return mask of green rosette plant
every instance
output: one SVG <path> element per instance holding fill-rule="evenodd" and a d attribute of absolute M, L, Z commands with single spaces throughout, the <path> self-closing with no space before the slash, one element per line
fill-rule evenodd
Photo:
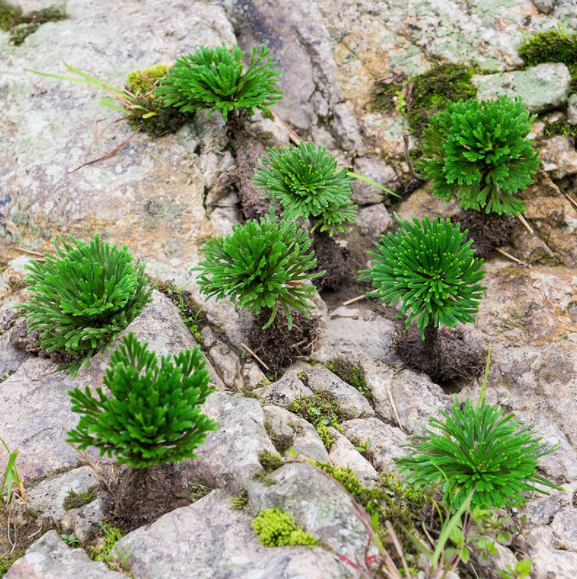
<path fill-rule="evenodd" d="M 377 245 L 378 252 L 368 252 L 374 261 L 373 269 L 362 271 L 363 275 L 359 280 L 370 279 L 375 289 L 371 295 L 378 296 L 391 305 L 401 299 L 402 305 L 397 317 L 408 313 L 407 328 L 415 317 L 423 340 L 436 341 L 436 331 L 439 326 L 455 327 L 458 322 L 472 322 L 485 288 L 477 283 L 485 277 L 485 271 L 480 269 L 484 260 L 474 258 L 474 251 L 470 248 L 472 241 L 463 243 L 467 232 L 461 232 L 458 224 L 454 227 L 450 220 L 435 219 L 431 222 L 428 217 L 421 221 L 413 217 L 413 225 L 395 215 L 401 226 L 397 233 L 382 236 L 382 243 Z"/>
<path fill-rule="evenodd" d="M 73 374 L 80 368 L 86 367 L 96 350 L 106 347 L 135 319 L 152 300 L 153 287 L 147 287 L 148 281 L 144 272 L 145 265 L 141 263 L 133 264 L 133 258 L 126 247 L 111 246 L 96 235 L 89 243 L 69 237 L 69 242 L 60 236 L 61 248 L 55 240 L 56 256 L 46 254 L 46 263 L 33 261 L 25 267 L 32 272 L 26 276 L 32 298 L 20 306 L 29 324 L 29 331 L 39 331 L 41 346 L 48 352 L 67 352 L 78 359 L 63 367 L 70 369 Z"/>
<path fill-rule="evenodd" d="M 254 108 L 264 110 L 282 98 L 283 92 L 275 88 L 281 72 L 273 68 L 276 64 L 269 56 L 270 52 L 262 44 L 259 52 L 255 46 L 247 69 L 241 60 L 245 53 L 236 45 L 229 50 L 224 44 L 217 47 L 202 46 L 192 54 L 180 57 L 155 92 L 159 99 L 167 106 L 179 108 L 183 112 L 195 112 L 201 109 L 209 109 L 207 117 L 219 110 L 226 121 L 230 112 L 236 109 L 245 109 L 249 115 L 254 114 Z"/>
<path fill-rule="evenodd" d="M 451 405 L 452 416 L 441 410 L 444 421 L 434 417 L 429 418 L 428 428 L 419 424 L 425 434 L 410 436 L 414 444 L 406 445 L 412 450 L 408 456 L 394 459 L 402 473 L 408 473 L 406 480 L 417 488 L 441 483 L 445 500 L 457 508 L 472 494 L 471 505 L 483 508 L 487 507 L 502 508 L 507 506 L 518 507 L 526 501 L 525 492 L 548 494 L 534 483 L 559 490 L 563 490 L 536 472 L 540 458 L 557 450 L 559 445 L 547 447 L 536 434 L 534 425 L 527 425 L 515 419 L 515 415 L 506 412 L 504 407 L 488 404 L 485 399 L 485 389 L 488 375 L 490 356 L 489 352 L 484 381 L 478 403 L 474 406 L 472 400 L 468 397 L 462 409 L 456 394 Z"/>
<path fill-rule="evenodd" d="M 322 231 L 328 231 L 331 236 L 337 231 L 346 231 L 346 223 L 356 220 L 356 207 L 350 199 L 352 179 L 346 169 L 338 170 L 336 160 L 323 146 L 302 142 L 297 146 L 278 149 L 268 148 L 268 155 L 260 159 L 253 181 L 258 188 L 266 191 L 265 199 L 270 198 L 280 202 L 283 208 L 282 217 L 290 221 L 300 216 L 304 219 L 310 219 L 314 230 L 318 227 Z"/>
<path fill-rule="evenodd" d="M 217 430 L 219 424 L 202 413 L 202 405 L 213 391 L 209 383 L 209 375 L 205 367 L 204 356 L 197 346 L 192 350 L 181 351 L 177 356 L 162 356 L 159 362 L 155 353 L 148 350 L 148 343 L 141 344 L 131 331 L 113 353 L 103 381 L 107 391 L 97 387 L 95 397 L 87 386 L 84 392 L 79 388 L 69 391 L 72 403 L 72 411 L 82 415 L 76 428 L 68 432 L 67 442 L 77 444 L 80 450 L 93 446 L 119 462 L 138 469 L 196 457 L 194 450 L 205 441 L 208 432 Z"/>
<path fill-rule="evenodd" d="M 233 226 L 233 233 L 225 238 L 216 238 L 203 246 L 204 256 L 197 269 L 202 272 L 197 281 L 201 293 L 218 300 L 227 297 L 258 315 L 262 309 L 271 310 L 271 316 L 262 329 L 269 327 L 275 319 L 280 304 L 287 315 L 290 330 L 292 322 L 290 307 L 294 308 L 310 318 L 308 310 L 316 307 L 308 300 L 316 291 L 316 287 L 304 283 L 325 273 L 306 273 L 317 265 L 314 253 L 309 251 L 312 241 L 306 231 L 300 230 L 295 222 L 277 221 L 272 213 L 258 221 L 250 220 L 244 225 Z"/>
<path fill-rule="evenodd" d="M 515 215 L 524 211 L 524 202 L 514 197 L 515 193 L 533 183 L 532 176 L 539 168 L 538 152 L 533 149 L 532 142 L 528 137 L 531 124 L 536 117 L 530 115 L 521 99 L 517 97 L 513 100 L 505 96 L 499 99 L 479 102 L 475 99 L 448 104 L 444 111 L 431 117 L 429 126 L 425 129 L 422 144 L 423 156 L 415 168 L 433 182 L 433 193 L 441 199 L 448 201 L 455 195 L 463 208 Z"/>

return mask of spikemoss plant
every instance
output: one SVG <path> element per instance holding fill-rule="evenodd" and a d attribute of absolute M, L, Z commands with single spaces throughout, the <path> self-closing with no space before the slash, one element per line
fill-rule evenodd
<path fill-rule="evenodd" d="M 283 512 L 277 508 L 271 509 L 262 509 L 253 522 L 253 527 L 258 537 L 261 544 L 267 547 L 294 546 L 301 545 L 308 545 L 312 546 L 317 544 L 316 539 L 295 524 L 293 517 L 289 514 Z"/>
<path fill-rule="evenodd" d="M 537 116 L 530 116 L 521 98 L 512 100 L 504 96 L 499 99 L 479 102 L 474 99 L 449 104 L 446 110 L 433 116 L 423 135 L 423 157 L 415 167 L 425 178 L 433 181 L 433 194 L 448 202 L 455 195 L 464 208 L 514 215 L 524 211 L 524 202 L 514 197 L 515 193 L 533 183 L 532 176 L 539 168 L 538 151 L 534 150 L 529 136 L 531 123 Z"/>
<path fill-rule="evenodd" d="M 287 314 L 289 330 L 292 324 L 291 306 L 309 318 L 308 310 L 316 307 L 308 300 L 317 290 L 304 282 L 325 273 L 306 273 L 317 265 L 313 252 L 309 252 L 311 240 L 307 232 L 298 229 L 295 222 L 277 221 L 272 213 L 259 221 L 250 220 L 244 225 L 233 226 L 233 234 L 223 238 L 216 238 L 204 245 L 204 259 L 196 269 L 202 272 L 197 280 L 201 294 L 218 299 L 228 297 L 258 315 L 262 309 L 270 312 L 270 316 L 263 329 L 269 327 L 275 319 L 279 304 Z"/>
<path fill-rule="evenodd" d="M 428 428 L 420 425 L 426 434 L 410 436 L 412 452 L 408 456 L 394 459 L 400 467 L 400 473 L 408 473 L 407 480 L 419 487 L 442 484 L 445 499 L 456 507 L 460 506 L 474 490 L 471 502 L 473 506 L 502 508 L 508 506 L 516 507 L 525 502 L 527 491 L 548 494 L 535 484 L 559 490 L 563 490 L 536 472 L 540 458 L 555 451 L 560 445 L 547 447 L 536 434 L 534 425 L 527 426 L 517 420 L 501 406 L 492 406 L 485 401 L 485 390 L 489 364 L 488 360 L 484 382 L 477 406 L 468 397 L 462 410 L 456 394 L 451 405 L 452 416 L 441 410 L 444 421 L 433 417 L 429 419 Z"/>
<path fill-rule="evenodd" d="M 280 202 L 283 208 L 282 218 L 290 220 L 300 217 L 311 220 L 314 231 L 318 226 L 321 231 L 328 231 L 331 236 L 337 231 L 346 231 L 346 223 L 356 220 L 356 207 L 350 199 L 352 178 L 348 175 L 346 169 L 338 170 L 336 160 L 324 147 L 309 143 L 301 142 L 298 147 L 292 146 L 278 150 L 273 148 L 268 148 L 268 156 L 262 157 L 259 162 L 261 168 L 256 170 L 253 182 L 259 188 L 267 192 L 264 198 L 271 198 Z"/>
<path fill-rule="evenodd" d="M 88 386 L 83 391 L 77 388 L 69 392 L 72 402 L 72 411 L 81 415 L 78 427 L 68 432 L 67 442 L 77 444 L 80 450 L 93 446 L 100 450 L 101 455 L 105 454 L 134 468 L 142 468 L 196 457 L 193 450 L 203 443 L 208 433 L 217 429 L 219 424 L 202 413 L 202 406 L 212 391 L 203 354 L 196 345 L 193 351 L 183 350 L 176 356 L 162 356 L 159 361 L 154 352 L 149 351 L 147 343 L 141 344 L 131 331 L 113 353 L 103 381 L 107 391 L 97 387 L 95 397 Z"/>
<path fill-rule="evenodd" d="M 109 345 L 142 311 L 151 301 L 152 287 L 148 288 L 143 263 L 132 264 L 133 258 L 126 247 L 110 246 L 97 235 L 87 243 L 70 237 L 68 242 L 60 235 L 61 248 L 55 241 L 56 256 L 47 254 L 45 263 L 32 260 L 26 267 L 31 273 L 27 277 L 31 296 L 30 300 L 19 306 L 28 320 L 30 331 L 40 331 L 41 346 L 48 352 L 66 351 L 78 359 L 65 366 L 74 374 L 77 369 L 88 365 L 94 352 Z"/>
<path fill-rule="evenodd" d="M 246 69 L 242 61 L 244 52 L 236 45 L 229 49 L 223 44 L 217 47 L 200 46 L 195 53 L 180 57 L 176 64 L 156 90 L 156 94 L 165 105 L 178 108 L 185 112 L 195 112 L 201 109 L 208 109 L 207 117 L 219 110 L 226 121 L 230 112 L 234 110 L 246 110 L 249 115 L 254 114 L 254 108 L 264 110 L 282 98 L 282 91 L 277 90 L 275 85 L 281 73 L 273 67 L 277 64 L 269 57 L 270 51 L 261 44 L 260 51 L 254 46 L 249 65 Z"/>
<path fill-rule="evenodd" d="M 481 268 L 483 260 L 474 258 L 474 251 L 470 248 L 472 241 L 464 242 L 467 232 L 461 232 L 458 224 L 454 228 L 450 220 L 435 219 L 431 222 L 427 216 L 422 222 L 413 217 L 413 224 L 398 218 L 401 227 L 396 234 L 383 235 L 381 244 L 377 244 L 378 252 L 368 252 L 374 260 L 374 269 L 364 271 L 361 280 L 370 279 L 375 289 L 371 294 L 380 297 L 391 305 L 401 299 L 402 305 L 397 317 L 408 313 L 407 327 L 415 318 L 422 337 L 434 348 L 437 340 L 437 329 L 442 325 L 454 328 L 458 322 L 466 323 L 474 321 L 473 314 L 477 312 L 484 288 L 478 284 L 486 274 Z"/>

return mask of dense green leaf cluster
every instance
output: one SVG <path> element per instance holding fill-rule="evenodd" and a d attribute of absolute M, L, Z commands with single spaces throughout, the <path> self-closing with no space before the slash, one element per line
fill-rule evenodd
<path fill-rule="evenodd" d="M 307 310 L 316 307 L 308 300 L 316 291 L 315 287 L 304 282 L 325 273 L 306 273 L 317 265 L 314 253 L 309 251 L 311 240 L 307 232 L 299 229 L 295 222 L 277 221 L 272 213 L 258 220 L 250 220 L 244 225 L 233 226 L 233 233 L 225 238 L 216 238 L 204 245 L 204 261 L 200 262 L 198 268 L 202 273 L 197 280 L 201 293 L 209 297 L 215 296 L 217 300 L 226 296 L 258 315 L 262 307 L 273 309 L 265 328 L 274 322 L 279 304 L 284 308 L 288 318 L 289 330 L 292 324 L 291 306 L 310 318 Z"/>
<path fill-rule="evenodd" d="M 155 92 L 165 105 L 179 108 L 184 112 L 195 112 L 200 109 L 209 109 L 207 116 L 217 111 L 221 111 L 226 121 L 231 110 L 243 108 L 252 116 L 255 108 L 263 110 L 281 99 L 283 93 L 274 87 L 281 73 L 272 67 L 276 64 L 269 56 L 270 52 L 262 44 L 258 53 L 254 46 L 248 68 L 242 63 L 243 51 L 236 45 L 230 50 L 224 44 L 215 48 L 202 46 L 192 54 L 180 57 Z"/>
<path fill-rule="evenodd" d="M 110 392 L 110 396 L 100 388 L 96 389 L 98 397 L 94 397 L 87 385 L 84 393 L 78 388 L 69 392 L 72 402 L 72 411 L 82 414 L 78 426 L 69 432 L 67 442 L 77 444 L 81 450 L 94 445 L 102 453 L 114 458 L 119 462 L 138 468 L 196 457 L 193 450 L 203 443 L 209 431 L 217 430 L 219 424 L 202 413 L 202 405 L 213 390 L 209 384 L 209 376 L 202 353 L 197 346 L 192 350 L 181 351 L 177 356 L 162 356 L 160 362 L 154 352 L 147 351 L 148 343 L 141 344 L 131 332 L 113 353 L 103 382 Z"/>
<path fill-rule="evenodd" d="M 47 352 L 65 351 L 82 359 L 69 365 L 72 371 L 87 366 L 96 349 L 107 345 L 138 316 L 151 300 L 152 288 L 147 288 L 147 279 L 144 273 L 144 264 L 132 264 L 133 258 L 126 247 L 111 246 L 96 235 L 89 243 L 69 237 L 70 243 L 60 237 L 63 249 L 55 242 L 57 256 L 46 255 L 46 263 L 33 261 L 27 267 L 32 273 L 26 277 L 30 287 L 31 299 L 20 306 L 28 320 L 30 331 L 39 330 L 42 346 Z"/>
<path fill-rule="evenodd" d="M 468 397 L 462 410 L 457 396 L 453 396 L 452 417 L 442 411 L 445 422 L 433 417 L 429 418 L 429 427 L 437 429 L 440 433 L 424 427 L 425 434 L 411 436 L 415 443 L 409 446 L 414 450 L 412 454 L 395 460 L 401 468 L 400 472 L 409 472 L 407 480 L 419 486 L 442 483 L 445 499 L 459 506 L 474 489 L 472 504 L 480 507 L 491 506 L 496 508 L 521 505 L 525 500 L 525 491 L 545 492 L 529 483 L 534 483 L 558 489 L 558 487 L 536 472 L 539 458 L 554 451 L 557 447 L 548 448 L 535 435 L 534 426 L 525 426 L 514 418 L 514 414 L 505 414 L 504 407 L 495 407 L 481 400 L 476 408 Z"/>
<path fill-rule="evenodd" d="M 261 544 L 268 547 L 307 545 L 317 545 L 316 539 L 296 525 L 293 518 L 289 513 L 285 513 L 276 507 L 269 509 L 262 509 L 253 522 L 253 527 L 258 537 Z"/>
<path fill-rule="evenodd" d="M 268 148 L 268 155 L 259 160 L 260 168 L 256 170 L 253 182 L 258 188 L 268 191 L 264 198 L 273 198 L 281 203 L 283 207 L 282 217 L 291 220 L 299 216 L 313 221 L 313 230 L 318 227 L 332 235 L 337 231 L 346 231 L 345 223 L 356 220 L 356 207 L 350 199 L 352 178 L 348 176 L 346 169 L 337 170 L 337 161 L 324 147 L 309 143 L 301 142 L 298 147 L 292 146 L 278 150 L 273 148 Z"/>
<path fill-rule="evenodd" d="M 422 222 L 413 217 L 413 224 L 396 216 L 402 226 L 396 234 L 383 235 L 381 244 L 377 244 L 378 252 L 368 252 L 374 260 L 374 269 L 363 271 L 362 279 L 371 279 L 375 289 L 373 293 L 392 305 L 399 299 L 403 302 L 398 317 L 411 310 L 407 320 L 407 327 L 414 318 L 418 317 L 418 326 L 424 338 L 424 327 L 431 323 L 436 327 L 442 325 L 454 328 L 458 322 L 466 323 L 474 321 L 473 314 L 478 311 L 478 304 L 485 289 L 477 283 L 485 277 L 485 270 L 480 270 L 483 260 L 474 258 L 474 251 L 470 248 L 472 241 L 463 244 L 467 231 L 461 233 L 459 225 L 453 227 L 450 220 L 435 219 L 431 222 L 427 216 Z"/>
<path fill-rule="evenodd" d="M 531 117 L 520 97 L 512 100 L 504 96 L 500 99 L 479 102 L 474 99 L 449 104 L 446 110 L 431 117 L 429 126 L 424 130 L 422 158 L 416 166 L 426 179 L 432 180 L 434 195 L 449 201 L 455 194 L 464 208 L 514 215 L 524 210 L 524 202 L 514 198 L 513 194 L 533 183 L 531 177 L 539 167 L 538 151 L 534 151 L 531 140 L 527 139 L 534 116 Z"/>

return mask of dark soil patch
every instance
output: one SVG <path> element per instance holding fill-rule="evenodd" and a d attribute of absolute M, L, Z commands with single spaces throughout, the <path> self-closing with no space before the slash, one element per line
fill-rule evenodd
<path fill-rule="evenodd" d="M 260 314 L 256 316 L 252 327 L 249 333 L 249 341 L 251 349 L 261 358 L 273 373 L 277 372 L 279 368 L 292 364 L 296 358 L 309 356 L 313 348 L 313 344 L 317 336 L 318 321 L 314 319 L 309 319 L 296 310 L 291 312 L 293 320 L 292 329 L 288 330 L 288 320 L 285 312 L 280 308 L 273 323 L 266 330 L 262 329 L 270 317 L 270 310 L 261 310 Z"/>
<path fill-rule="evenodd" d="M 486 365 L 487 352 L 484 348 L 474 349 L 467 343 L 464 333 L 461 329 L 452 329 L 443 327 L 438 330 L 438 341 L 434 356 L 429 356 L 426 350 L 426 342 L 420 338 L 420 334 L 414 334 L 400 340 L 397 346 L 397 353 L 407 367 L 418 372 L 428 374 L 433 382 L 443 384 L 461 380 L 467 380 L 482 374 Z"/>
<path fill-rule="evenodd" d="M 142 469 L 129 469 L 113 492 L 108 508 L 107 522 L 120 529 L 124 534 L 142 526 L 151 524 L 168 512 L 191 503 L 188 490 L 175 463 L 169 463 Z"/>
<path fill-rule="evenodd" d="M 23 350 L 29 354 L 38 356 L 42 358 L 49 358 L 55 363 L 61 366 L 67 365 L 83 358 L 66 351 L 55 351 L 48 353 L 41 345 L 40 335 L 38 331 L 29 332 L 28 323 L 25 321 L 14 328 L 10 336 L 10 342 L 13 347 Z"/>
<path fill-rule="evenodd" d="M 317 266 L 314 272 L 326 271 L 326 273 L 322 276 L 312 280 L 319 291 L 328 290 L 334 291 L 339 289 L 356 276 L 347 262 L 347 251 L 338 245 L 334 239 L 327 234 L 315 231 L 313 234 L 313 247 L 317 261 Z"/>
<path fill-rule="evenodd" d="M 513 236 L 519 222 L 516 217 L 505 214 L 499 215 L 496 213 L 487 213 L 474 210 L 465 210 L 454 219 L 461 224 L 461 230 L 468 229 L 467 240 L 473 239 L 472 249 L 475 249 L 475 256 L 479 258 L 487 258 L 495 248 L 507 245 Z"/>

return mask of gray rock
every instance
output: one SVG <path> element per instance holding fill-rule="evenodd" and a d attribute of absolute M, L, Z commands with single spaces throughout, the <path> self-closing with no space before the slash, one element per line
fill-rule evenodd
<path fill-rule="evenodd" d="M 534 493 L 534 497 L 520 508 L 520 513 L 526 515 L 529 522 L 536 526 L 549 525 L 558 511 L 564 507 L 572 504 L 573 491 L 577 490 L 577 483 L 564 486 L 565 491 L 560 491 L 553 489 L 542 489 L 547 491 L 550 495 L 542 495 L 538 493 Z"/>
<path fill-rule="evenodd" d="M 397 360 L 394 343 L 397 333 L 395 323 L 372 311 L 356 304 L 349 306 L 342 306 L 336 309 L 327 316 L 315 349 L 314 355 L 316 359 L 325 362 L 332 358 L 341 357 L 356 359 L 364 352 L 386 362 L 392 362 Z"/>
<path fill-rule="evenodd" d="M 565 506 L 556 514 L 551 525 L 551 527 L 565 549 L 577 553 L 577 508 L 570 506 Z"/>
<path fill-rule="evenodd" d="M 41 516 L 51 519 L 58 524 L 61 521 L 66 512 L 62 504 L 70 491 L 80 494 L 86 492 L 91 488 L 99 484 L 100 480 L 96 475 L 91 467 L 85 466 L 68 471 L 63 474 L 48 478 L 42 481 L 31 489 L 28 494 L 28 505 L 31 513 L 35 516 Z"/>
<path fill-rule="evenodd" d="M 236 579 L 251 579 L 264 576 L 268 579 L 283 579 L 287 577 L 301 577 L 305 579 L 344 579 L 349 576 L 348 570 L 324 549 L 301 547 L 269 548 L 261 546 L 252 527 L 252 518 L 244 511 L 231 510 L 230 499 L 223 491 L 217 490 L 191 505 L 168 513 L 152 525 L 135 530 L 119 541 L 116 547 L 120 550 L 131 549 L 127 564 L 133 576 L 139 579 L 202 579 L 210 577 L 228 577 Z"/>
<path fill-rule="evenodd" d="M 387 386 L 395 404 L 396 409 L 404 429 L 411 434 L 421 432 L 416 422 L 426 425 L 431 416 L 439 416 L 439 409 L 450 413 L 450 398 L 445 395 L 440 387 L 432 382 L 426 375 L 416 373 L 410 370 L 402 369 L 394 369 L 366 356 L 361 360 L 366 374 L 368 386 L 373 394 L 376 413 L 381 418 L 391 424 L 397 425 L 397 419 L 393 410 L 387 390 Z"/>
<path fill-rule="evenodd" d="M 553 179 L 561 179 L 567 175 L 572 175 L 577 173 L 577 153 L 570 139 L 561 135 L 557 135 L 547 140 L 542 141 L 539 156 L 543 163 L 543 167 L 546 172 L 550 174 Z"/>
<path fill-rule="evenodd" d="M 545 14 L 551 14 L 554 10 L 559 0 L 531 0 L 540 13 Z"/>
<path fill-rule="evenodd" d="M 367 547 L 368 535 L 356 513 L 351 496 L 332 478 L 310 464 L 294 463 L 285 465 L 270 475 L 277 483 L 270 486 L 258 485 L 249 490 L 249 508 L 255 516 L 261 509 L 276 507 L 293 515 L 295 522 L 320 542 L 326 544 L 337 552 L 354 560 Z"/>
<path fill-rule="evenodd" d="M 225 385 L 238 391 L 242 391 L 244 386 L 243 380 L 241 376 L 241 366 L 239 356 L 227 345 L 217 339 L 215 346 L 214 344 L 209 351 L 209 355 L 214 365 L 222 376 L 222 379 Z"/>
<path fill-rule="evenodd" d="M 76 427 L 79 416 L 71 412 L 69 390 L 87 385 L 94 389 L 102 384 L 102 380 L 109 361 L 112 350 L 94 356 L 89 366 L 72 378 L 67 372 L 56 372 L 57 366 L 49 359 L 30 357 L 18 368 L 17 372 L 0 384 L 0 404 L 6 417 L 2 435 L 10 449 L 19 449 L 18 464 L 19 473 L 26 480 L 48 474 L 58 469 L 75 465 L 80 456 L 66 441 L 66 431 Z M 120 336 L 133 332 L 139 340 L 149 342 L 149 348 L 159 355 L 176 354 L 183 349 L 192 349 L 195 345 L 194 337 L 184 324 L 177 309 L 165 296 L 155 290 L 152 303 Z M 218 385 L 223 384 L 207 360 L 207 367 L 213 381 Z M 5 454 L 0 454 L 0 474 L 4 469 L 7 459 Z M 93 449 L 89 452 L 95 461 L 98 457 L 97 450 Z"/>
<path fill-rule="evenodd" d="M 567 101 L 569 94 L 570 73 L 566 65 L 561 63 L 545 63 L 519 71 L 486 75 L 474 75 L 470 81 L 478 88 L 477 99 L 482 100 L 497 98 L 506 95 L 512 98 L 518 96 L 522 98 L 531 112 L 537 113 L 564 105 Z"/>
<path fill-rule="evenodd" d="M 352 418 L 356 418 L 374 416 L 375 412 L 365 397 L 355 388 L 342 380 L 332 372 L 323 366 L 318 365 L 314 366 L 304 363 L 299 363 L 292 368 L 305 374 L 307 378 L 306 382 L 310 389 L 315 392 L 322 391 L 328 391 L 335 395 L 340 405 Z"/>
<path fill-rule="evenodd" d="M 348 439 L 335 429 L 331 427 L 330 432 L 335 441 L 330 450 L 329 457 L 333 465 L 345 468 L 350 466 L 355 472 L 362 483 L 368 486 L 373 481 L 378 478 L 378 474 L 373 466 L 361 454 Z"/>
<path fill-rule="evenodd" d="M 409 223 L 413 224 L 413 216 L 421 220 L 428 215 L 431 219 L 438 218 L 452 218 L 461 212 L 458 201 L 454 196 L 449 203 L 440 199 L 432 194 L 432 185 L 428 181 L 424 186 L 416 190 L 406 199 L 402 201 L 396 213 L 400 219 L 409 221 Z"/>
<path fill-rule="evenodd" d="M 237 496 L 243 488 L 247 488 L 252 482 L 252 476 L 258 471 L 262 470 L 257 454 L 265 449 L 276 452 L 265 430 L 263 409 L 257 400 L 226 392 L 221 391 L 211 394 L 203 407 L 203 411 L 211 418 L 219 422 L 221 427 L 215 432 L 209 433 L 204 444 L 196 449 L 197 458 L 185 460 L 182 467 L 191 480 L 199 480 L 211 487 L 224 487 Z"/>
<path fill-rule="evenodd" d="M 405 434 L 399 429 L 384 423 L 377 418 L 369 418 L 365 419 L 357 419 L 343 422 L 342 425 L 345 436 L 351 441 L 357 440 L 363 443 L 369 438 L 371 439 L 371 450 L 374 456 L 374 466 L 378 472 L 387 471 L 394 471 L 396 468 L 393 458 L 397 458 L 407 455 L 407 450 L 401 447 L 408 442 Z"/>
<path fill-rule="evenodd" d="M 56 531 L 52 530 L 48 532 L 39 539 L 27 550 L 25 555 L 14 563 L 5 575 L 5 579 L 77 579 L 81 577 L 85 579 L 117 579 L 128 578 L 125 574 L 110 570 L 104 563 L 92 561 L 82 548 L 72 549 L 65 544 Z"/>
<path fill-rule="evenodd" d="M 242 377 L 244 381 L 244 385 L 246 389 L 251 390 L 266 385 L 270 382 L 260 368 L 256 361 L 247 361 L 242 370 Z"/>
<path fill-rule="evenodd" d="M 291 412 L 283 408 L 275 406 L 265 406 L 263 410 L 267 419 L 269 419 L 272 430 L 276 434 L 285 434 L 289 436 L 294 436 L 294 441 L 290 448 L 294 449 L 298 453 L 304 458 L 311 458 L 317 461 L 325 462 L 329 462 L 329 455 L 315 428 L 310 423 Z"/>
<path fill-rule="evenodd" d="M 573 125 L 577 124 L 577 93 L 574 93 L 569 96 L 568 102 L 567 113 L 567 122 Z"/>
<path fill-rule="evenodd" d="M 577 566 L 577 553 L 565 551 L 548 549 L 542 543 L 537 543 L 535 547 L 529 548 L 529 553 L 533 561 L 533 566 L 532 570 L 535 575 L 536 579 L 549 579 L 552 577 L 555 579 L 574 579 Z"/>
<path fill-rule="evenodd" d="M 267 403 L 285 408 L 298 397 L 303 396 L 310 396 L 313 394 L 312 390 L 303 384 L 294 371 L 288 371 L 280 380 L 265 387 L 254 390 L 254 393 L 266 401 Z"/>
<path fill-rule="evenodd" d="M 10 335 L 13 330 L 9 330 L 0 337 L 0 381 L 15 373 L 22 364 L 28 359 L 28 355 L 23 350 L 17 349 L 10 343 Z"/>
<path fill-rule="evenodd" d="M 264 118 L 261 111 L 256 110 L 254 116 L 248 126 L 248 131 L 254 136 L 261 140 L 266 147 L 271 147 L 278 148 L 288 146 L 290 141 L 288 130 L 281 124 L 272 119 Z"/>
<path fill-rule="evenodd" d="M 357 223 L 362 232 L 374 238 L 378 239 L 393 226 L 393 220 L 391 216 L 388 212 L 384 204 L 371 205 L 367 207 L 359 208 L 357 216 Z"/>
<path fill-rule="evenodd" d="M 106 510 L 107 494 L 105 493 L 98 498 L 90 503 L 77 508 L 69 509 L 60 520 L 60 528 L 68 534 L 73 533 L 81 540 L 89 536 L 91 532 L 99 531 L 101 522 L 107 514 Z"/>
<path fill-rule="evenodd" d="M 354 162 L 354 172 L 370 179 L 396 192 L 399 186 L 397 176 L 393 168 L 382 160 L 367 157 L 365 158 L 357 158 Z M 382 190 L 375 186 L 358 179 L 354 179 L 352 186 L 352 200 L 359 205 L 367 205 L 380 203 L 384 200 L 386 195 Z"/>

